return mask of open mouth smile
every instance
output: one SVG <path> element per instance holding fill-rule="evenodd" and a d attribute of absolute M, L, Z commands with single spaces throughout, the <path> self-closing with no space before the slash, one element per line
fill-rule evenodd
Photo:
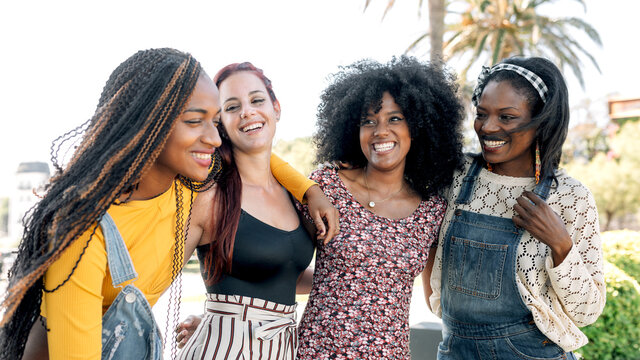
<path fill-rule="evenodd" d="M 383 143 L 374 143 L 373 146 L 373 150 L 377 153 L 382 153 L 391 151 L 395 146 L 395 142 L 385 142 Z"/>
<path fill-rule="evenodd" d="M 258 122 L 252 122 L 254 123 L 247 124 L 239 129 L 241 130 L 241 131 L 245 133 L 261 129 L 264 125 L 264 123 Z"/>

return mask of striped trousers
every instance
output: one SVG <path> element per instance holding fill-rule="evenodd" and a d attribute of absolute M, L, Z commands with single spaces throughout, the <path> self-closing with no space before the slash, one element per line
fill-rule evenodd
<path fill-rule="evenodd" d="M 204 317 L 192 336 L 178 354 L 178 360 L 193 360 L 197 359 L 208 360 L 229 359 L 258 360 L 294 360 L 298 345 L 296 322 L 296 305 L 284 305 L 252 297 L 214 294 L 207 294 Z"/>

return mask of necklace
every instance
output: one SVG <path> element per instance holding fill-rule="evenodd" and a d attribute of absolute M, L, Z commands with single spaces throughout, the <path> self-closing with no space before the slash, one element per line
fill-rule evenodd
<path fill-rule="evenodd" d="M 404 187 L 404 182 L 402 185 L 400 189 L 387 197 L 381 200 L 373 201 L 370 196 L 370 189 L 368 185 L 366 173 L 366 166 L 363 170 L 364 179 L 366 188 L 367 188 L 368 201 L 368 205 L 370 208 L 374 208 L 376 206 L 376 202 L 380 203 L 388 200 L 398 194 L 402 191 Z"/>

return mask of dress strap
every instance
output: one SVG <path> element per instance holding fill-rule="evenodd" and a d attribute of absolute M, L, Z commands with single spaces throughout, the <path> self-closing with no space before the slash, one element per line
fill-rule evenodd
<path fill-rule="evenodd" d="M 455 202 L 457 204 L 467 204 L 471 201 L 471 196 L 473 192 L 478 175 L 482 169 L 482 166 L 480 160 L 480 156 L 476 155 L 477 156 L 473 156 L 474 159 L 466 175 L 463 179 L 463 183 L 458 196 Z"/>
<path fill-rule="evenodd" d="M 109 214 L 105 213 L 100 221 L 100 224 L 105 241 L 109 269 L 111 273 L 113 286 L 117 287 L 124 282 L 138 277 L 134 267 L 128 250 L 113 220 Z"/>

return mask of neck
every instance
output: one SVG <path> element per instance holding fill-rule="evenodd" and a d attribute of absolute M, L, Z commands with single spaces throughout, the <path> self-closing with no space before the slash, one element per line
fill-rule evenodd
<path fill-rule="evenodd" d="M 130 200 L 145 200 L 153 198 L 165 192 L 172 186 L 173 182 L 178 174 L 176 173 L 168 173 L 161 171 L 155 167 L 153 167 L 145 174 L 141 178 L 131 196 L 125 195 L 121 197 L 121 200 L 128 198 Z"/>
<path fill-rule="evenodd" d="M 534 167 L 532 161 L 530 162 L 523 162 L 516 164 L 491 164 L 492 172 L 500 175 L 514 177 L 533 177 L 535 173 Z"/>
<path fill-rule="evenodd" d="M 379 194 L 383 195 L 398 192 L 404 185 L 404 166 L 400 166 L 392 170 L 386 171 L 381 171 L 370 166 L 366 166 L 363 170 L 363 177 L 366 176 L 366 182 L 365 186 L 367 187 L 370 194 Z M 383 189 L 388 189 L 388 191 L 380 191 Z"/>
<path fill-rule="evenodd" d="M 277 184 L 277 181 L 271 172 L 270 163 L 271 151 L 267 151 L 249 154 L 238 151 L 234 149 L 234 158 L 240 176 L 242 181 L 243 185 L 247 185 L 261 187 L 267 189 Z"/>

